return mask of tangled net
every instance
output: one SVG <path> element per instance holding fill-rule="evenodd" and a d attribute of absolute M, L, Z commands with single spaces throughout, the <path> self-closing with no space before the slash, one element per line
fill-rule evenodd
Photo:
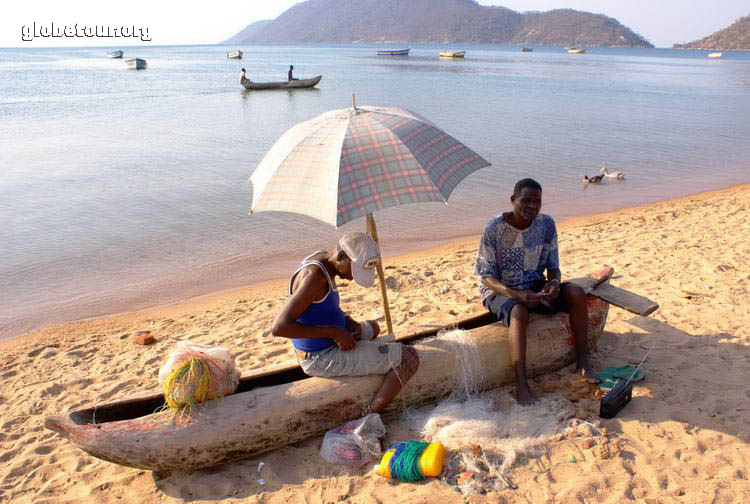
<path fill-rule="evenodd" d="M 163 409 L 183 412 L 202 402 L 212 399 L 220 398 L 235 392 L 239 381 L 239 373 L 235 365 L 234 359 L 226 348 L 212 347 L 181 341 L 171 353 L 159 373 L 159 380 L 166 403 Z"/>
<path fill-rule="evenodd" d="M 476 343 L 469 332 L 460 329 L 443 333 L 425 343 L 430 346 L 444 348 L 456 356 L 459 379 L 450 397 L 433 408 L 406 411 L 404 417 L 411 429 L 419 431 L 424 440 L 442 443 L 452 454 L 447 461 L 442 477 L 443 481 L 456 486 L 464 493 L 476 493 L 487 489 L 500 490 L 510 487 L 507 477 L 520 455 L 536 455 L 542 446 L 566 428 L 565 421 L 575 413 L 570 402 L 561 397 L 553 398 L 543 397 L 535 407 L 524 407 L 514 404 L 509 407 L 499 407 L 503 396 L 496 391 L 479 392 L 485 388 L 483 367 Z M 471 472 L 472 478 L 462 480 L 460 473 Z"/>

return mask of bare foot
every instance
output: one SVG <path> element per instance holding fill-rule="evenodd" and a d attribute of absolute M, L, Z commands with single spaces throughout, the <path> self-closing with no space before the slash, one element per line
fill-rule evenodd
<path fill-rule="evenodd" d="M 596 372 L 590 364 L 586 356 L 578 357 L 577 363 L 576 372 L 585 378 L 586 378 L 589 383 L 596 384 L 602 382 L 596 377 Z"/>
<path fill-rule="evenodd" d="M 538 400 L 531 391 L 528 384 L 517 384 L 516 389 L 516 393 L 517 401 L 520 405 L 527 406 L 532 405 L 538 403 Z"/>

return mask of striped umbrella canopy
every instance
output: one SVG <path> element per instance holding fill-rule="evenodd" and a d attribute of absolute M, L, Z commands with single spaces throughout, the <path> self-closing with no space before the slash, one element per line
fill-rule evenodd
<path fill-rule="evenodd" d="M 491 165 L 486 160 L 421 116 L 405 109 L 364 106 L 329 111 L 292 127 L 271 148 L 252 175 L 253 195 L 251 213 L 262 211 L 282 211 L 304 214 L 338 227 L 352 220 L 381 209 L 403 204 L 432 201 L 446 202 L 454 188 L 467 176 L 477 170 Z"/>
<path fill-rule="evenodd" d="M 353 101 L 353 108 L 329 111 L 292 127 L 271 148 L 250 178 L 253 185 L 252 213 L 263 211 L 283 211 L 307 215 L 337 227 L 361 216 L 366 216 L 369 235 L 377 242 L 377 232 L 372 212 L 397 205 L 433 201 L 446 202 L 454 188 L 468 175 L 481 168 L 490 166 L 489 162 L 421 116 L 406 109 L 364 106 L 357 108 Z M 388 332 L 393 333 L 382 265 L 378 262 L 377 269 Z"/>

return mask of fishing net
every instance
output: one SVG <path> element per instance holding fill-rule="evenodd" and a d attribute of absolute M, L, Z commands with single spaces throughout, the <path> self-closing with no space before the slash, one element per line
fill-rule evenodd
<path fill-rule="evenodd" d="M 166 403 L 166 407 L 175 410 L 234 393 L 239 382 L 239 372 L 235 365 L 234 359 L 226 348 L 205 346 L 180 340 L 159 372 L 159 381 Z"/>
<path fill-rule="evenodd" d="M 508 489 L 507 475 L 520 455 L 535 455 L 546 442 L 566 428 L 566 420 L 575 414 L 570 402 L 561 397 L 542 398 L 537 405 L 530 407 L 502 404 L 507 394 L 501 394 L 496 390 L 483 393 L 485 374 L 476 343 L 468 331 L 456 330 L 442 333 L 425 344 L 450 350 L 457 358 L 457 371 L 460 376 L 451 395 L 435 407 L 416 410 L 407 410 L 403 416 L 411 429 L 419 431 L 424 440 L 442 443 L 451 454 L 446 463 L 442 479 L 449 484 L 457 486 L 464 493 Z M 461 476 L 465 474 L 471 474 L 468 478 Z"/>

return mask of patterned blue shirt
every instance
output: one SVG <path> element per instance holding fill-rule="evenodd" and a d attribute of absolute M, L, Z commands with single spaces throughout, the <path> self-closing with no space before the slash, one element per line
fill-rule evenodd
<path fill-rule="evenodd" d="M 479 246 L 474 271 L 478 278 L 483 301 L 493 292 L 482 284 L 482 277 L 494 277 L 510 288 L 527 289 L 546 280 L 545 269 L 559 269 L 559 261 L 556 226 L 551 216 L 540 213 L 526 230 L 518 230 L 504 220 L 503 215 L 496 216 L 488 222 Z"/>

